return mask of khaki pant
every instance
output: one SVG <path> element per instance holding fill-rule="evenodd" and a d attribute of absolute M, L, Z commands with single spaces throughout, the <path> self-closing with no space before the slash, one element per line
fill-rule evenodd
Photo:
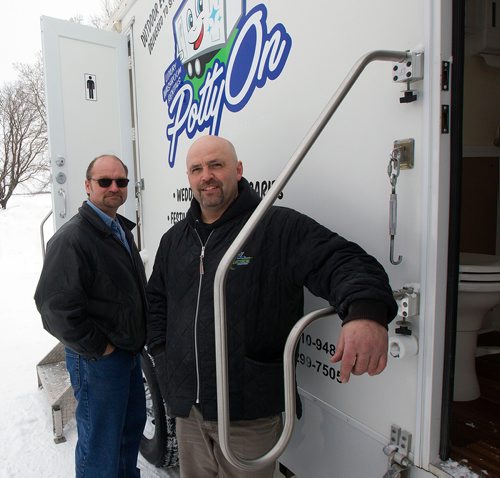
<path fill-rule="evenodd" d="M 250 472 L 241 471 L 230 464 L 223 455 L 219 444 L 217 422 L 211 421 L 205 421 L 197 407 L 192 407 L 189 418 L 176 418 L 176 430 L 179 449 L 180 470 L 181 478 L 272 478 L 276 466 L 273 464 L 261 470 Z M 256 458 L 267 452 L 278 440 L 282 428 L 281 415 L 261 419 L 230 422 L 230 440 L 231 448 L 235 454 L 244 458 Z"/>

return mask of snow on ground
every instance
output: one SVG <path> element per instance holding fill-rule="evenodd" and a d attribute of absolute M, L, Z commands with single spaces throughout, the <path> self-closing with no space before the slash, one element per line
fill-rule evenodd
<path fill-rule="evenodd" d="M 448 460 L 445 462 L 441 463 L 441 468 L 452 477 L 457 478 L 481 478 L 477 474 L 471 471 L 466 465 L 462 463 L 458 463 L 452 460 Z M 487 476 L 487 471 L 486 475 L 483 476 Z"/>
<path fill-rule="evenodd" d="M 37 388 L 36 365 L 58 341 L 43 330 L 33 299 L 34 292 L 42 264 L 41 242 L 39 234 L 40 223 L 51 209 L 50 194 L 33 196 L 14 196 L 9 202 L 6 210 L 0 210 L 0 322 L 2 330 L 0 334 L 0 380 L 0 448 L 0 478 L 27 477 L 67 478 L 74 475 L 73 452 L 76 439 L 76 429 L 74 423 L 69 424 L 65 433 L 68 442 L 57 445 L 53 442 L 51 412 L 43 392 Z M 44 233 L 50 237 L 52 230 L 52 220 L 48 219 Z"/>

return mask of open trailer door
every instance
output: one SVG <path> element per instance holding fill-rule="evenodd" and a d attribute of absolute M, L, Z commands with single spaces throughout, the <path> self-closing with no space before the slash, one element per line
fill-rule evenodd
<path fill-rule="evenodd" d="M 102 154 L 116 154 L 128 167 L 131 184 L 135 184 L 134 175 L 130 96 L 128 68 L 128 54 L 127 37 L 120 34 L 47 17 L 41 17 L 41 25 L 45 76 L 50 160 L 52 169 L 53 207 L 55 227 L 59 227 L 72 217 L 85 199 L 84 181 L 86 169 L 91 160 Z M 129 191 L 128 199 L 120 213 L 136 222 L 134 194 Z"/>

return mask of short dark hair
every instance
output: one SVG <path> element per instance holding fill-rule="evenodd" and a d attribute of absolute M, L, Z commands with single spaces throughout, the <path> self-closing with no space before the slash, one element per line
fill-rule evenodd
<path fill-rule="evenodd" d="M 92 170 L 96 161 L 104 157 L 108 156 L 113 158 L 120 162 L 124 169 L 127 176 L 128 176 L 128 167 L 124 164 L 122 160 L 115 155 L 111 154 L 102 154 L 93 159 L 88 166 L 86 173 L 86 180 L 90 180 L 92 176 Z"/>

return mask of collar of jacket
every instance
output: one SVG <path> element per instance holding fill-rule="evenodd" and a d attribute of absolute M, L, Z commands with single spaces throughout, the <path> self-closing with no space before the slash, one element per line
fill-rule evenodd
<path fill-rule="evenodd" d="M 96 213 L 85 201 L 78 211 L 81 216 L 104 234 L 112 234 L 112 231 Z M 119 214 L 116 215 L 121 225 L 128 231 L 132 231 L 136 224 L 125 217 Z"/>
<path fill-rule="evenodd" d="M 260 201 L 260 197 L 258 195 L 251 187 L 248 181 L 243 176 L 238 184 L 238 195 L 234 201 L 230 205 L 220 218 L 211 225 L 214 228 L 219 226 L 238 216 L 256 208 Z M 200 206 L 197 200 L 193 198 L 187 214 L 187 218 L 190 225 L 195 227 L 197 221 L 201 221 L 201 211 Z"/>

